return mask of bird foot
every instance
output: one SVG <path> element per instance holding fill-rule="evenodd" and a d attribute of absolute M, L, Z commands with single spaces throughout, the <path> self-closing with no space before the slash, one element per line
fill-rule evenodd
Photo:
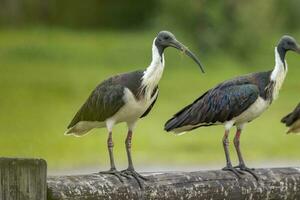
<path fill-rule="evenodd" d="M 246 169 L 253 171 L 255 171 L 255 169 L 253 168 L 249 168 L 244 165 L 246 164 L 240 164 L 236 166 L 234 166 L 234 168 L 239 169 L 241 170 Z"/>
<path fill-rule="evenodd" d="M 242 178 L 241 175 L 245 175 L 243 174 L 245 173 L 237 169 L 232 166 L 227 166 L 225 167 L 221 170 L 228 171 L 229 171 L 236 175 L 240 180 Z"/>
<path fill-rule="evenodd" d="M 130 178 L 130 176 L 134 178 L 138 183 L 141 189 L 145 188 L 144 187 L 144 183 L 142 182 L 147 181 L 148 181 L 148 178 L 145 177 L 136 172 L 134 169 L 125 169 L 127 170 L 122 170 L 121 173 L 122 176 L 127 176 L 125 177 Z"/>
<path fill-rule="evenodd" d="M 125 176 L 121 173 L 123 172 L 118 171 L 115 169 L 111 169 L 107 171 L 100 171 L 99 174 L 113 175 L 117 177 L 118 178 L 120 182 L 124 183 L 124 179 L 123 181 L 122 176 Z M 129 177 L 130 176 L 126 177 L 129 178 Z"/>
<path fill-rule="evenodd" d="M 254 171 L 256 170 L 253 168 L 249 168 L 245 165 L 244 164 L 240 164 L 240 165 L 233 167 L 236 168 L 237 168 L 241 170 L 242 171 L 248 172 L 250 174 L 258 181 L 259 181 L 259 177 L 256 175 Z"/>

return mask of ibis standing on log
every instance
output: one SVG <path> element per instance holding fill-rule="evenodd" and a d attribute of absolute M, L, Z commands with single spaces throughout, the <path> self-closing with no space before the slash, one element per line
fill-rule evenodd
<path fill-rule="evenodd" d="M 152 61 L 146 70 L 140 70 L 117 75 L 109 78 L 105 80 L 97 86 L 79 110 L 69 125 L 65 135 L 82 136 L 92 129 L 106 127 L 108 132 L 108 138 L 107 143 L 111 166 L 110 170 L 102 173 L 106 173 L 115 175 L 122 181 L 121 176 L 129 177 L 130 176 L 134 177 L 140 183 L 138 178 L 146 180 L 136 172 L 134 168 L 131 156 L 131 141 L 134 128 L 138 119 L 145 117 L 151 110 L 158 96 L 158 84 L 162 76 L 165 64 L 164 55 L 164 50 L 168 47 L 173 47 L 183 52 L 194 60 L 200 67 L 203 73 L 204 72 L 200 62 L 193 53 L 177 40 L 173 34 L 167 31 L 161 31 L 153 41 L 152 50 Z M 126 122 L 128 127 L 127 137 L 125 142 L 128 160 L 128 168 L 120 172 L 116 170 L 113 153 L 112 129 L 116 123 Z"/>
<path fill-rule="evenodd" d="M 165 131 L 172 131 L 176 134 L 178 134 L 201 127 L 223 124 L 225 127 L 225 133 L 222 141 L 226 158 L 226 166 L 223 170 L 231 171 L 240 177 L 239 174 L 243 174 L 242 170 L 250 173 L 256 178 L 258 178 L 253 171 L 245 165 L 240 149 L 240 136 L 245 124 L 255 119 L 263 113 L 277 97 L 288 70 L 288 67 L 285 58 L 287 51 L 291 50 L 300 53 L 300 47 L 295 40 L 295 39 L 289 36 L 283 36 L 275 49 L 275 65 L 274 70 L 265 72 L 254 73 L 238 77 L 221 83 L 206 92 L 192 103 L 181 110 L 165 123 Z M 236 149 L 239 161 L 239 165 L 235 167 L 232 166 L 228 150 L 229 144 L 228 138 L 230 130 L 235 125 L 237 129 L 234 141 L 234 145 Z"/>
<path fill-rule="evenodd" d="M 281 122 L 285 124 L 286 124 L 287 127 L 289 127 L 289 131 L 288 129 L 287 134 L 292 133 L 300 133 L 300 102 L 295 109 L 289 114 L 283 118 L 282 118 Z"/>

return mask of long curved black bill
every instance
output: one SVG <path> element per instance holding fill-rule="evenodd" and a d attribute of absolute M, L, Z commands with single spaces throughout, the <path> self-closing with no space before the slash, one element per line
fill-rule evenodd
<path fill-rule="evenodd" d="M 205 72 L 199 59 L 186 47 L 182 44 L 176 40 L 172 40 L 174 41 L 170 42 L 170 46 L 171 46 L 181 51 L 191 58 L 197 63 L 200 68 L 202 72 L 202 73 L 206 73 Z"/>

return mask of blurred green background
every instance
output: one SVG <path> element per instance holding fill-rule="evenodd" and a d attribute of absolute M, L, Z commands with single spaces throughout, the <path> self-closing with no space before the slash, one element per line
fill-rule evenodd
<path fill-rule="evenodd" d="M 289 34 L 300 40 L 299 12 L 300 4 L 299 0 L 282 1 L 278 0 L 252 1 L 229 0 L 225 1 L 193 0 L 122 0 L 116 1 L 104 0 L 74 1 L 62 0 L 0 0 L 0 156 L 39 157 L 46 159 L 51 170 L 87 168 L 91 166 L 104 170 L 108 168 L 108 158 L 106 146 L 107 131 L 99 128 L 83 138 L 67 137 L 62 134 L 75 113 L 97 84 L 107 77 L 118 73 L 146 68 L 151 60 L 151 47 L 153 39 L 160 30 L 170 30 L 176 35 L 177 39 L 186 45 L 200 58 L 206 69 L 206 74 L 202 75 L 195 64 L 187 57 L 173 49 L 167 49 L 165 53 L 166 65 L 164 74 L 159 86 L 160 94 L 157 103 L 148 117 L 139 121 L 133 140 L 133 158 L 138 170 L 142 171 L 145 166 L 167 166 L 168 171 L 178 166 L 216 166 L 220 168 L 226 163 L 221 142 L 223 126 L 198 129 L 179 137 L 163 132 L 164 122 L 178 110 L 221 81 L 247 73 L 272 69 L 274 65 L 274 48 L 282 34 Z M 287 57 L 289 72 L 279 98 L 261 117 L 247 125 L 241 140 L 243 150 L 246 162 L 271 164 L 277 162 L 299 164 L 299 137 L 285 135 L 286 128 L 280 122 L 281 117 L 290 112 L 300 99 L 299 86 L 300 56 L 290 52 Z M 124 143 L 127 129 L 123 123 L 114 128 L 115 154 L 117 166 L 126 167 L 126 155 Z M 236 161 L 235 153 L 232 148 L 232 158 Z M 231 140 L 234 135 L 232 129 Z"/>

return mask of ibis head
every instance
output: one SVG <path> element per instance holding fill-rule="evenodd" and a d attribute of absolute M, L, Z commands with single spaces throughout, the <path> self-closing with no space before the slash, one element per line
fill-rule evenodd
<path fill-rule="evenodd" d="M 155 44 L 158 49 L 160 54 L 162 54 L 164 50 L 168 47 L 172 47 L 177 49 L 181 51 L 194 60 L 199 66 L 202 72 L 204 73 L 204 70 L 198 58 L 186 47 L 176 39 L 176 38 L 171 32 L 167 31 L 162 31 L 160 32 L 159 32 L 155 40 Z"/>
<path fill-rule="evenodd" d="M 294 38 L 290 36 L 286 35 L 284 36 L 283 36 L 280 40 L 278 44 L 278 47 L 280 47 L 284 50 L 287 51 L 292 50 L 290 51 L 294 51 L 300 54 L 300 46 Z"/>

